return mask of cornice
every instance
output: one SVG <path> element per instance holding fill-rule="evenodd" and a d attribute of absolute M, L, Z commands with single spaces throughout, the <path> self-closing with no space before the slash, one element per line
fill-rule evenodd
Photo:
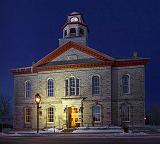
<path fill-rule="evenodd" d="M 44 66 L 34 67 L 24 68 L 12 69 L 11 71 L 13 75 L 27 74 L 36 73 L 44 71 L 51 71 L 58 70 L 75 69 L 87 68 L 104 67 L 124 67 L 131 66 L 144 65 L 148 63 L 149 59 L 141 59 L 137 60 L 132 60 L 116 61 L 108 61 L 94 64 L 92 63 L 76 64 L 61 65 L 53 66 Z"/>

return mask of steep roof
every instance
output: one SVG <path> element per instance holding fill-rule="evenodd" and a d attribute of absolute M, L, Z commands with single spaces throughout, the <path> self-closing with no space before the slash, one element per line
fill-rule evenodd
<path fill-rule="evenodd" d="M 71 41 L 59 47 L 58 48 L 47 55 L 34 64 L 30 67 L 26 67 L 22 68 L 11 69 L 11 71 L 14 75 L 27 74 L 36 73 L 42 71 L 50 71 L 57 70 L 72 69 L 89 68 L 100 67 L 109 67 L 107 66 L 114 67 L 122 67 L 131 66 L 144 65 L 148 63 L 149 59 L 147 58 L 143 58 L 135 57 L 137 58 L 130 57 L 132 58 L 119 59 L 113 58 L 109 56 L 91 48 Z M 70 49 L 75 49 L 88 55 L 92 57 L 90 58 L 84 59 L 80 59 L 65 61 L 64 60 L 58 61 L 55 59 Z"/>
<path fill-rule="evenodd" d="M 63 53 L 72 48 L 76 49 L 82 52 L 94 57 L 95 58 L 99 60 L 101 60 L 105 62 L 106 61 L 113 61 L 113 58 L 109 56 L 98 51 L 86 46 L 78 44 L 74 42 L 71 41 L 67 43 L 60 47 L 59 47 L 55 50 L 50 53 L 34 64 L 31 66 L 36 67 L 43 65 L 44 65 L 52 61 Z"/>

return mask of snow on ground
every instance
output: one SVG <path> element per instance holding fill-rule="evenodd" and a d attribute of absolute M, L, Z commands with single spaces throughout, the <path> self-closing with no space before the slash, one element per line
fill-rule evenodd
<path fill-rule="evenodd" d="M 135 135 L 135 136 L 138 135 L 147 135 L 146 133 L 142 132 L 134 133 L 131 131 L 128 132 L 130 133 L 124 133 L 123 129 L 120 127 L 115 127 L 111 126 L 113 127 L 79 127 L 75 129 L 72 133 L 79 134 L 84 134 L 82 133 L 87 134 L 105 134 L 109 136 L 119 136 L 117 135 L 121 136 L 126 135 L 130 136 Z M 45 128 L 47 129 L 40 130 L 38 134 L 37 135 L 37 131 L 10 131 L 5 133 L 4 131 L 4 133 L 0 133 L 0 137 L 5 136 L 32 136 L 45 135 L 49 134 L 60 133 L 64 134 L 61 130 L 54 128 L 47 128 L 49 129 Z"/>
<path fill-rule="evenodd" d="M 45 129 L 42 131 L 39 132 L 41 133 L 61 133 L 62 130 L 60 130 L 56 128 L 48 128 L 50 129 Z"/>
<path fill-rule="evenodd" d="M 0 137 L 9 136 L 21 136 L 21 134 L 15 133 L 10 134 L 4 133 L 0 133 Z"/>
<path fill-rule="evenodd" d="M 39 134 L 37 134 L 37 131 L 31 131 L 33 130 L 29 131 L 14 131 L 4 132 L 0 133 L 0 137 L 5 136 L 18 136 L 31 135 L 35 135 L 46 134 L 59 133 L 63 130 L 61 130 L 54 128 L 47 128 L 49 129 L 44 129 L 39 131 Z"/>
<path fill-rule="evenodd" d="M 109 126 L 105 126 L 101 127 L 77 127 L 78 130 L 85 130 L 90 129 L 95 130 L 93 129 L 98 130 L 96 129 L 101 130 L 106 129 L 104 130 L 108 129 L 106 130 L 113 129 L 122 129 L 122 128 L 117 126 L 113 126 L 107 127 Z"/>
<path fill-rule="evenodd" d="M 101 133 L 108 135 L 116 136 L 120 135 L 119 136 L 127 135 L 131 136 L 132 135 L 136 135 L 134 136 L 139 135 L 145 135 L 147 134 L 143 132 L 135 133 L 131 132 L 133 131 L 129 131 L 129 133 L 126 133 L 122 130 L 124 129 L 118 128 L 120 127 L 114 128 L 116 127 L 112 128 L 105 129 L 101 127 L 102 128 L 97 128 L 97 130 L 94 126 L 94 128 L 89 128 L 87 129 L 86 127 L 86 130 L 83 126 L 83 128 L 79 128 L 73 131 L 72 133 L 78 133 L 76 134 L 81 133 L 81 134 L 84 133 L 89 133 L 87 134 L 92 133 L 98 133 L 96 134 Z"/>
<path fill-rule="evenodd" d="M 121 133 L 124 131 L 120 130 L 97 130 L 99 129 L 95 130 L 97 129 L 92 130 L 94 129 L 82 130 L 77 130 L 79 129 L 75 130 L 71 133 Z"/>
<path fill-rule="evenodd" d="M 113 126 L 115 127 L 111 126 L 113 127 L 80 127 L 73 131 L 72 133 L 89 133 L 87 134 L 92 133 L 101 133 L 109 135 L 146 135 L 146 133 L 142 132 L 137 133 L 133 133 L 133 132 L 129 130 L 129 132 L 127 133 L 124 132 L 122 128 L 117 126 L 118 127 Z"/>
<path fill-rule="evenodd" d="M 110 128 L 106 127 L 78 127 L 77 129 L 72 132 L 73 133 L 121 133 L 124 131 L 119 127 L 108 127 Z"/>

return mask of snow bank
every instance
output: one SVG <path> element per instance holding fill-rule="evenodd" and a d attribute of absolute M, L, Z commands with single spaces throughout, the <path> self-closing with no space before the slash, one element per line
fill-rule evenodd
<path fill-rule="evenodd" d="M 47 129 L 42 130 L 44 131 L 40 131 L 40 133 L 59 133 L 63 130 L 60 130 L 56 128 L 49 128 Z"/>
<path fill-rule="evenodd" d="M 16 133 L 8 134 L 4 133 L 0 133 L 0 137 L 9 136 L 21 136 L 21 134 Z"/>
<path fill-rule="evenodd" d="M 80 127 L 78 128 L 71 133 L 121 133 L 124 131 L 119 127 L 112 127 L 108 128 L 104 127 Z"/>

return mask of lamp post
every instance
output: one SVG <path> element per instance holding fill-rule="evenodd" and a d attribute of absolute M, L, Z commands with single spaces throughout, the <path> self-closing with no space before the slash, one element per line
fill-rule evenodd
<path fill-rule="evenodd" d="M 86 98 L 87 97 L 83 97 L 81 101 L 81 105 L 80 109 L 81 113 L 81 125 L 83 128 L 83 114 L 84 110 L 83 112 L 84 108 L 83 102 Z"/>
<path fill-rule="evenodd" d="M 41 96 L 37 93 L 35 96 L 35 101 L 37 105 L 37 133 L 39 133 L 39 107 L 40 109 L 39 105 L 41 100 Z"/>
<path fill-rule="evenodd" d="M 64 111 L 66 114 L 66 128 L 68 128 L 68 109 L 67 104 L 64 110 Z"/>

